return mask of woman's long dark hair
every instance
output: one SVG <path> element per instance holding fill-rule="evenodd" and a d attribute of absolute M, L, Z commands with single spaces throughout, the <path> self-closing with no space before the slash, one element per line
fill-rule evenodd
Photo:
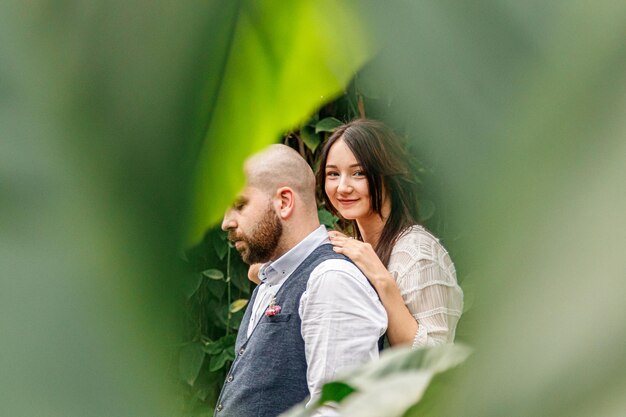
<path fill-rule="evenodd" d="M 407 151 L 392 131 L 379 121 L 364 119 L 356 119 L 336 129 L 322 149 L 319 168 L 316 175 L 326 207 L 336 216 L 341 217 L 338 211 L 334 208 L 325 192 L 325 168 L 329 151 L 333 144 L 339 140 L 343 140 L 361 165 L 368 181 L 369 191 L 373 211 L 382 217 L 382 206 L 385 191 L 391 203 L 391 211 L 385 223 L 375 250 L 382 263 L 387 266 L 394 244 L 402 232 L 408 227 L 418 223 L 418 204 L 416 187 L 417 183 Z M 356 222 L 352 222 L 357 238 L 362 238 Z"/>

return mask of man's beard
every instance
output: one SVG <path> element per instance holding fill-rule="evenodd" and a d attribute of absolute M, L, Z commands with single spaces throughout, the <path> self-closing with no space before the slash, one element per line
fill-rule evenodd
<path fill-rule="evenodd" d="M 270 205 L 262 219 L 257 224 L 254 230 L 248 235 L 237 235 L 233 233 L 229 233 L 229 239 L 232 241 L 240 241 L 245 242 L 245 245 L 238 249 L 244 262 L 250 264 L 267 262 L 275 252 L 283 232 L 282 224 L 278 216 Z"/>

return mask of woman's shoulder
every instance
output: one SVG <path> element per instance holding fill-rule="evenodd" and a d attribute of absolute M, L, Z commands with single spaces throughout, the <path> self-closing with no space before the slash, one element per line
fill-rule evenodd
<path fill-rule="evenodd" d="M 396 278 L 397 280 L 406 279 L 406 275 L 411 271 L 417 270 L 426 272 L 427 270 L 433 273 L 422 274 L 415 279 L 425 279 L 436 271 L 437 281 L 449 281 L 451 284 L 456 282 L 456 274 L 455 267 L 447 251 L 436 236 L 421 225 L 413 225 L 404 230 L 397 240 L 392 251 L 388 268 Z"/>
<path fill-rule="evenodd" d="M 430 251 L 435 250 L 445 250 L 445 249 L 438 238 L 424 227 L 416 224 L 405 229 L 398 238 L 394 246 L 394 251 L 399 250 L 405 250 L 413 248 L 413 249 Z"/>
<path fill-rule="evenodd" d="M 405 263 L 409 259 L 413 261 L 432 261 L 447 266 L 452 263 L 447 251 L 438 238 L 424 227 L 416 224 L 409 227 L 402 232 L 396 242 L 393 248 L 390 261 L 397 259 Z"/>

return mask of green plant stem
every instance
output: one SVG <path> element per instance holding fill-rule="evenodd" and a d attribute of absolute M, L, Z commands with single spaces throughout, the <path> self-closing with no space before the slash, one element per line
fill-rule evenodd
<path fill-rule="evenodd" d="M 227 306 L 228 310 L 226 328 L 226 335 L 229 335 L 230 327 L 230 322 L 232 314 L 231 315 L 230 306 L 232 302 L 231 295 L 231 279 L 230 272 L 231 250 L 231 246 L 228 244 L 227 261 L 226 279 L 227 285 Z"/>

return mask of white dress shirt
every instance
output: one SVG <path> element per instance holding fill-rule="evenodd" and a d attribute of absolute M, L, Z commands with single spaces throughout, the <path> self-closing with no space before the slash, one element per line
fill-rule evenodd
<path fill-rule="evenodd" d="M 323 384 L 335 378 L 342 372 L 373 359 L 377 359 L 379 355 L 377 342 L 387 329 L 387 315 L 375 291 L 366 278 L 354 264 L 341 259 L 331 259 L 322 262 L 313 270 L 307 283 L 307 287 L 300 300 L 299 313 L 301 320 L 301 333 L 304 340 L 307 365 L 307 380 L 311 398 L 307 405 L 311 404 L 319 398 Z M 324 226 L 320 226 L 297 245 L 278 259 L 264 265 L 259 272 L 260 282 L 248 328 L 248 337 L 261 318 L 273 298 L 284 283 L 306 257 L 322 244 L 330 243 Z M 316 412 L 315 417 L 336 416 L 336 412 L 330 407 L 325 407 Z"/>

